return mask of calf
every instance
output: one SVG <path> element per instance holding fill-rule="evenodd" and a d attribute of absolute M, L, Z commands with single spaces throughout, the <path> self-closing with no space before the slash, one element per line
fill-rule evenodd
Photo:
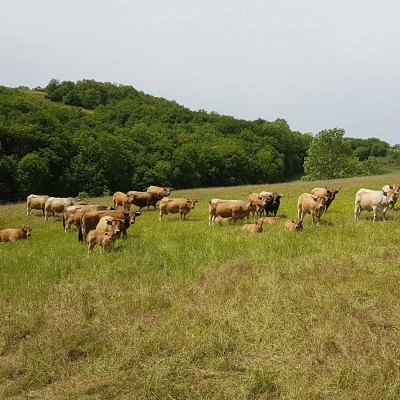
<path fill-rule="evenodd" d="M 263 214 L 266 208 L 269 199 L 267 195 L 255 193 L 251 193 L 248 198 L 248 201 L 251 202 L 255 203 L 256 207 L 255 211 L 252 211 L 252 215 L 256 214 L 258 216 L 256 217 L 261 217 Z"/>
<path fill-rule="evenodd" d="M 269 216 L 267 217 L 262 217 L 257 221 L 260 222 L 262 221 L 265 224 L 273 224 L 280 221 L 280 217 L 277 217 Z"/>
<path fill-rule="evenodd" d="M 105 232 L 114 232 L 117 234 L 117 238 L 119 238 L 122 229 L 123 229 L 125 222 L 123 219 L 116 218 L 109 216 L 104 216 L 102 217 L 101 217 L 97 225 L 96 226 L 96 230 L 102 231 Z"/>
<path fill-rule="evenodd" d="M 286 221 L 284 229 L 290 231 L 301 231 L 303 228 L 302 220 L 300 219 L 296 219 L 294 220 L 290 220 Z"/>
<path fill-rule="evenodd" d="M 88 250 L 88 254 L 91 254 L 95 245 L 98 244 L 99 246 L 100 252 L 104 252 L 107 247 L 110 251 L 114 246 L 115 242 L 117 238 L 117 232 L 106 232 L 98 230 L 90 230 L 87 236 Z"/>
<path fill-rule="evenodd" d="M 262 224 L 263 226 L 263 221 L 255 223 L 243 225 L 242 230 L 245 231 L 252 233 L 260 233 L 263 231 Z"/>
<path fill-rule="evenodd" d="M 73 225 L 77 227 L 78 229 L 80 228 L 82 213 L 80 212 L 76 212 L 78 213 L 71 214 L 66 221 L 64 226 L 64 230 L 65 232 Z"/>
<path fill-rule="evenodd" d="M 26 239 L 31 236 L 31 232 L 33 228 L 33 227 L 28 226 L 24 226 L 16 229 L 8 229 L 0 230 L 0 242 L 13 242 L 17 240 L 24 239 Z"/>
<path fill-rule="evenodd" d="M 214 221 L 216 223 L 223 224 L 227 224 L 232 221 L 232 217 L 223 217 L 217 216 Z"/>
<path fill-rule="evenodd" d="M 114 193 L 113 198 L 113 208 L 117 210 L 118 206 L 123 206 L 124 210 L 126 211 L 130 211 L 132 205 L 134 200 L 137 195 L 133 192 L 124 193 L 119 191 Z"/>

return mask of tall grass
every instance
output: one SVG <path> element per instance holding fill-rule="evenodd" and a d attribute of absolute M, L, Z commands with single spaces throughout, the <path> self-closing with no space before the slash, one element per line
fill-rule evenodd
<path fill-rule="evenodd" d="M 399 281 L 400 277 L 399 210 L 387 211 L 388 220 L 373 223 L 371 214 L 362 211 L 359 222 L 353 221 L 354 195 L 360 187 L 378 189 L 388 183 L 400 182 L 399 172 L 383 176 L 332 181 L 328 186 L 343 187 L 319 225 L 313 225 L 307 215 L 302 233 L 285 232 L 283 228 L 285 219 L 296 217 L 297 196 L 327 182 L 292 182 L 282 184 L 175 191 L 171 197 L 193 196 L 200 199 L 185 221 L 180 221 L 178 215 L 166 215 L 159 223 L 157 210 L 145 210 L 129 230 L 127 240 L 117 240 L 115 251 L 101 254 L 97 248 L 89 255 L 85 246 L 78 243 L 76 228 L 64 234 L 60 215 L 45 221 L 38 211 L 27 217 L 23 203 L 0 206 L 0 229 L 27 224 L 35 226 L 30 240 L 0 244 L 0 398 L 11 399 L 325 399 L 396 399 L 400 397 Z M 280 211 L 281 223 L 265 227 L 262 234 L 242 233 L 241 224 L 208 227 L 208 200 L 212 198 L 246 199 L 249 193 L 273 189 L 283 194 Z M 97 198 L 89 203 L 111 205 L 111 198 Z"/>

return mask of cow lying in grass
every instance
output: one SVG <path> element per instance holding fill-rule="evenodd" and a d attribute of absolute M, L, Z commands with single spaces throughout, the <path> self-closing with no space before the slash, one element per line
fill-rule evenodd
<path fill-rule="evenodd" d="M 8 229 L 0 230 L 0 242 L 11 242 L 22 239 L 26 239 L 31 236 L 31 232 L 33 228 L 33 227 L 28 226 L 24 226 L 16 229 Z"/>

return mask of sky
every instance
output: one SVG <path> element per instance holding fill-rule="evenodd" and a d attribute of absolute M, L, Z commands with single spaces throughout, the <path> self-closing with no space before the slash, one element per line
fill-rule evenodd
<path fill-rule="evenodd" d="M 131 86 L 144 93 L 174 101 L 194 111 L 203 110 L 250 121 L 260 118 L 271 121 L 281 118 L 286 120 L 292 131 L 315 134 L 325 129 L 340 128 L 345 129 L 345 137 L 382 139 L 392 145 L 400 142 L 400 22 L 400 1 L 396 0 L 197 0 L 34 0 L 4 0 L 0 6 L 2 20 L 0 27 L 0 85 L 10 87 L 26 86 L 30 88 L 45 87 L 51 79 L 76 82 L 85 79 Z"/>

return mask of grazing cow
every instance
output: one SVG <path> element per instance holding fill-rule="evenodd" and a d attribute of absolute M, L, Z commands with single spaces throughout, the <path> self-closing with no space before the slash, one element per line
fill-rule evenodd
<path fill-rule="evenodd" d="M 382 214 L 384 220 L 387 219 L 385 215 L 388 207 L 393 204 L 395 196 L 395 192 L 390 189 L 387 191 L 382 190 L 378 191 L 362 188 L 356 193 L 355 200 L 355 208 L 354 210 L 355 218 L 357 221 L 362 210 L 373 212 L 373 219 L 374 223 L 378 212 Z"/>
<path fill-rule="evenodd" d="M 214 221 L 216 223 L 223 224 L 227 224 L 231 222 L 232 221 L 232 217 L 223 217 L 217 216 Z"/>
<path fill-rule="evenodd" d="M 266 217 L 262 217 L 257 221 L 259 222 L 263 222 L 263 224 L 273 224 L 280 221 L 280 217 L 277 217 L 270 216 Z"/>
<path fill-rule="evenodd" d="M 322 215 L 325 209 L 325 205 L 328 198 L 323 196 L 315 196 L 309 193 L 304 193 L 299 196 L 297 207 L 298 211 L 298 219 L 303 220 L 305 214 L 311 214 L 312 222 L 314 224 L 316 217 L 318 224 Z"/>
<path fill-rule="evenodd" d="M 125 223 L 123 227 L 121 227 L 121 231 L 124 238 L 128 237 L 127 236 L 127 229 L 135 223 L 136 217 L 142 214 L 139 212 L 130 212 L 119 210 L 104 210 L 100 211 L 88 211 L 82 214 L 78 235 L 79 242 L 85 244 L 87 235 L 90 230 L 95 229 L 101 218 L 105 216 L 108 216 L 120 219 L 123 219 Z"/>
<path fill-rule="evenodd" d="M 100 230 L 90 230 L 87 236 L 88 248 L 88 254 L 91 254 L 95 245 L 98 244 L 99 246 L 100 252 L 104 252 L 106 248 L 110 249 L 110 250 L 114 248 L 114 245 L 117 238 L 117 233 L 113 231 L 109 232 L 105 232 Z"/>
<path fill-rule="evenodd" d="M 290 220 L 286 221 L 284 229 L 290 231 L 301 231 L 303 228 L 302 220 L 300 219 L 293 219 L 295 220 Z"/>
<path fill-rule="evenodd" d="M 393 201 L 392 208 L 393 209 L 394 209 L 397 202 L 398 197 L 399 193 L 400 186 L 397 184 L 395 184 L 391 185 L 389 184 L 382 187 L 382 189 L 386 192 L 389 190 L 393 190 L 395 193 L 395 197 Z"/>
<path fill-rule="evenodd" d="M 73 225 L 74 225 L 79 229 L 81 221 L 81 216 L 82 218 L 83 213 L 79 212 L 76 212 L 76 213 L 69 215 L 68 219 L 65 222 L 64 226 L 64 230 L 65 232 Z M 64 218 L 63 221 L 64 223 Z"/>
<path fill-rule="evenodd" d="M 269 192 L 263 191 L 259 193 L 261 194 L 259 195 L 266 195 L 268 196 L 268 200 L 265 209 L 266 216 L 270 215 L 268 214 L 270 213 L 274 215 L 272 216 L 276 216 L 278 209 L 279 211 L 280 204 L 280 200 L 283 196 L 283 194 L 279 194 L 276 192 Z"/>
<path fill-rule="evenodd" d="M 255 223 L 243 225 L 242 230 L 245 231 L 252 233 L 261 233 L 263 230 L 263 221 Z"/>
<path fill-rule="evenodd" d="M 266 195 L 255 193 L 251 193 L 248 198 L 249 203 L 250 202 L 254 202 L 256 205 L 256 210 L 252 212 L 253 218 L 255 213 L 257 217 L 261 217 L 263 214 L 268 202 L 268 196 Z"/>
<path fill-rule="evenodd" d="M 256 204 L 252 201 L 247 202 L 240 200 L 231 200 L 211 199 L 209 202 L 209 225 L 214 225 L 215 219 L 218 216 L 226 218 L 227 217 L 232 217 L 233 222 L 235 222 L 239 219 L 245 218 L 249 216 L 250 212 L 254 212 L 256 209 Z"/>
<path fill-rule="evenodd" d="M 114 193 L 113 198 L 113 208 L 118 210 L 118 206 L 123 206 L 124 210 L 126 211 L 130 211 L 134 198 L 138 195 L 132 192 L 124 193 L 119 191 Z"/>
<path fill-rule="evenodd" d="M 74 214 L 78 213 L 82 214 L 87 211 L 92 211 L 111 210 L 115 210 L 113 209 L 115 208 L 102 205 L 77 205 L 73 206 L 70 206 L 65 209 L 63 213 L 63 226 L 65 231 L 69 228 L 66 225 L 68 220 L 71 215 Z M 75 223 L 75 220 L 72 220 L 69 225 L 74 224 L 79 227 L 80 226 Z"/>
<path fill-rule="evenodd" d="M 314 188 L 311 192 L 311 194 L 318 197 L 319 196 L 327 197 L 328 199 L 325 206 L 325 212 L 327 211 L 332 202 L 335 198 L 336 194 L 340 191 L 341 187 L 338 189 L 329 189 L 327 187 L 323 188 Z"/>
<path fill-rule="evenodd" d="M 176 213 L 180 213 L 180 219 L 185 221 L 187 215 L 191 210 L 195 208 L 195 203 L 198 202 L 198 199 L 192 198 L 173 198 L 163 197 L 160 202 L 159 207 L 160 211 L 159 218 L 160 223 L 162 220 L 162 216 L 171 213 L 171 214 Z"/>
<path fill-rule="evenodd" d="M 168 197 L 173 189 L 172 187 L 165 187 L 151 186 L 147 188 L 147 192 L 157 193 L 158 194 L 162 194 L 163 197 Z"/>
<path fill-rule="evenodd" d="M 16 229 L 8 229 L 0 230 L 0 242 L 12 242 L 21 239 L 26 239 L 31 236 L 31 232 L 33 228 L 33 227 L 28 226 L 24 226 Z"/>
<path fill-rule="evenodd" d="M 157 202 L 163 198 L 164 198 L 163 194 L 160 193 L 146 192 L 130 191 L 129 190 L 128 195 L 133 194 L 135 194 L 134 198 L 132 202 L 132 203 L 138 207 L 140 212 L 144 206 L 145 208 L 146 206 L 148 211 L 151 205 L 152 206 L 156 209 Z"/>
<path fill-rule="evenodd" d="M 46 202 L 45 205 L 45 220 L 47 220 L 50 214 L 54 215 L 54 213 L 63 213 L 66 208 L 70 206 L 79 205 L 86 205 L 87 203 L 88 202 L 82 199 L 77 199 L 70 197 L 65 198 L 49 197 Z"/>
<path fill-rule="evenodd" d="M 42 215 L 44 218 L 45 214 L 45 204 L 47 200 L 50 197 L 47 195 L 38 195 L 32 194 L 27 197 L 27 208 L 26 206 L 27 211 L 27 215 L 30 215 L 30 213 L 32 209 L 40 210 L 42 211 Z"/>

